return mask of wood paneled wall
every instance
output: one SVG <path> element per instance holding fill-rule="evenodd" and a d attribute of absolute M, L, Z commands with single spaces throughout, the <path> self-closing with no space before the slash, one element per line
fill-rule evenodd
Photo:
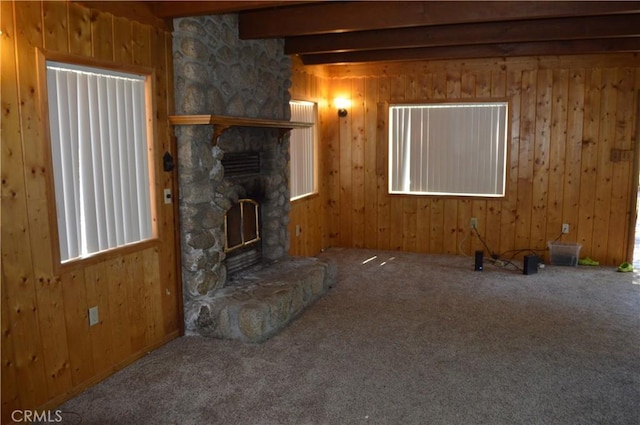
<path fill-rule="evenodd" d="M 155 69 L 155 99 L 157 111 L 156 150 L 161 155 L 166 151 L 175 152 L 166 117 L 173 110 L 171 34 L 167 31 L 101 12 L 70 2 L 4 2 L 0 3 L 2 32 L 2 230 L 2 423 L 8 423 L 13 409 L 51 408 L 180 333 L 181 324 L 181 294 L 177 273 L 173 205 L 159 205 L 158 220 L 160 241 L 152 247 L 55 275 L 53 265 L 49 216 L 52 207 L 48 201 L 46 175 L 50 164 L 46 160 L 36 68 L 36 48 L 128 64 L 144 65 Z M 174 174 L 162 172 L 159 161 L 155 164 L 157 180 L 155 190 L 161 194 L 162 187 L 174 187 Z M 91 328 L 88 323 L 88 308 L 98 305 L 100 322 Z"/>
<path fill-rule="evenodd" d="M 470 253 L 483 247 L 479 239 L 470 232 L 470 217 L 478 217 L 479 231 L 493 253 L 524 249 L 545 250 L 548 241 L 560 236 L 562 222 L 570 224 L 570 233 L 562 236 L 559 241 L 582 243 L 581 256 L 588 256 L 613 266 L 627 259 L 630 223 L 635 213 L 634 200 L 638 179 L 631 160 L 611 161 L 611 149 L 636 151 L 638 128 L 638 93 L 640 89 L 640 55 L 615 55 L 401 63 L 370 65 L 328 66 L 314 83 L 328 100 L 341 95 L 352 100 L 347 118 L 339 118 L 332 111 L 324 114 L 321 126 L 324 168 L 321 180 L 326 239 L 308 242 L 309 247 L 326 246 L 357 247 L 451 254 Z M 476 98 L 508 99 L 510 107 L 507 196 L 502 199 L 477 199 L 387 194 L 387 151 L 385 102 L 424 101 Z M 315 222 L 319 209 L 310 209 L 309 214 L 296 220 Z M 294 79 L 294 91 L 309 83 L 302 79 Z"/>
<path fill-rule="evenodd" d="M 318 169 L 318 194 L 291 202 L 289 227 L 290 241 L 290 254 L 300 256 L 312 256 L 317 254 L 323 249 L 329 246 L 329 228 L 327 224 L 326 205 L 328 197 L 327 180 L 329 151 L 331 144 L 330 139 L 333 133 L 326 133 L 327 127 L 323 124 L 327 121 L 330 110 L 327 106 L 328 86 L 325 79 L 310 72 L 295 57 L 292 72 L 292 85 L 290 92 L 292 99 L 313 101 L 318 103 L 318 157 L 316 162 Z M 296 236 L 296 226 L 299 226 L 300 231 Z"/>

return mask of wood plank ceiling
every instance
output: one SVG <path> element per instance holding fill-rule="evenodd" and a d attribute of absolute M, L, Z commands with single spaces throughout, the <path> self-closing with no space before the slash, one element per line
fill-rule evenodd
<path fill-rule="evenodd" d="M 555 55 L 625 52 L 640 52 L 640 1 L 632 1 L 371 1 L 319 1 L 313 2 L 253 1 L 171 2 L 152 2 L 151 9 L 156 16 L 164 19 L 186 16 L 227 13 L 239 13 L 239 34 L 241 39 L 285 38 L 285 53 L 300 56 L 306 65 L 385 61 Z"/>

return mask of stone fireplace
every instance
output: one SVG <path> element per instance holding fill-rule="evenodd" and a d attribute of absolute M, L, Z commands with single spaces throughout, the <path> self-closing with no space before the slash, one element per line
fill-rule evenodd
<path fill-rule="evenodd" d="M 287 258 L 289 198 L 288 136 L 282 137 L 276 129 L 234 127 L 228 129 L 212 144 L 213 129 L 211 125 L 184 125 L 175 127 L 178 147 L 177 160 L 178 166 L 185 331 L 187 335 L 201 335 L 255 341 L 263 340 L 301 312 L 305 305 L 320 296 L 327 288 L 327 267 L 319 262 L 299 261 Z M 211 114 L 287 121 L 290 117 L 289 94 L 291 71 L 290 58 L 283 54 L 282 40 L 243 41 L 237 38 L 237 15 L 175 19 L 174 24 L 174 72 L 177 115 Z M 269 271 L 248 276 L 243 272 L 255 264 L 279 263 L 287 275 L 299 278 L 295 284 Z"/>
<path fill-rule="evenodd" d="M 268 130 L 239 129 L 230 131 L 221 137 L 218 147 L 211 147 L 209 138 L 196 139 L 184 144 L 179 141 L 179 158 L 195 154 L 191 151 L 197 143 L 198 166 L 203 158 L 209 159 L 204 151 L 211 150 L 211 167 L 188 169 L 179 163 L 181 182 L 180 192 L 183 254 L 183 279 L 185 294 L 185 309 L 187 324 L 194 324 L 190 330 L 196 331 L 198 318 L 207 314 L 209 300 L 215 298 L 216 291 L 232 283 L 233 275 L 260 262 L 278 260 L 286 254 L 288 247 L 287 221 L 289 209 L 285 153 L 281 152 L 282 147 L 275 136 Z M 227 178 L 222 160 L 227 150 L 231 152 L 249 144 L 252 150 L 256 149 L 254 138 L 263 145 L 260 175 Z M 201 179 L 194 179 L 194 174 L 202 174 Z M 183 129 L 182 133 L 191 133 L 190 129 Z M 285 166 L 277 170 L 278 165 Z"/>

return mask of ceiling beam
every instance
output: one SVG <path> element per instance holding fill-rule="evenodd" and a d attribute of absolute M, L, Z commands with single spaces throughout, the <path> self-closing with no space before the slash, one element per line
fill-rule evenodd
<path fill-rule="evenodd" d="M 633 52 L 640 52 L 640 37 L 628 37 L 626 38 L 615 38 L 584 40 L 575 40 L 544 42 L 503 43 L 496 44 L 441 47 L 435 47 L 400 49 L 373 50 L 350 52 L 301 55 L 304 65 L 339 64 L 379 61 L 464 59 L 506 57 L 589 54 Z"/>
<path fill-rule="evenodd" d="M 152 3 L 143 1 L 127 1 L 129 2 L 116 1 L 74 0 L 73 2 L 81 4 L 88 8 L 95 9 L 104 12 L 110 13 L 115 16 L 128 18 L 144 24 L 151 25 L 171 32 L 173 29 L 171 20 L 162 19 L 154 13 Z"/>
<path fill-rule="evenodd" d="M 272 1 L 268 0 L 246 1 L 225 1 L 221 0 L 211 1 L 177 1 L 153 1 L 152 5 L 155 15 L 161 18 L 171 18 L 191 16 L 212 15 L 234 13 L 246 10 L 261 8 L 272 8 L 276 7 L 297 5 L 309 3 L 314 1 Z"/>
<path fill-rule="evenodd" d="M 344 52 L 359 50 L 379 50 L 384 49 L 445 46 L 469 44 L 483 44 L 557 40 L 588 39 L 603 37 L 615 37 L 640 36 L 640 14 L 529 20 L 486 23 L 462 24 L 369 31 L 361 31 L 349 33 L 330 34 L 289 37 L 285 38 L 285 54 L 305 54 L 329 52 L 333 51 Z"/>
<path fill-rule="evenodd" d="M 314 4 L 273 9 L 250 10 L 240 13 L 239 22 L 239 38 L 246 39 L 293 36 L 337 32 L 374 30 L 380 28 L 395 28 L 477 22 L 493 22 L 503 20 L 531 19 L 628 13 L 640 13 L 640 1 L 590 1 L 586 2 L 564 1 L 481 1 L 455 1 L 449 2 L 411 1 L 407 2 L 387 1 L 357 2 L 323 2 Z"/>

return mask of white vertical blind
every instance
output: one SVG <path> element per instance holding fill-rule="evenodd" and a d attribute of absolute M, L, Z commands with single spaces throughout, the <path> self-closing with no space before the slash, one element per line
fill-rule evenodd
<path fill-rule="evenodd" d="M 314 125 L 308 128 L 298 129 L 292 129 L 290 136 L 290 196 L 291 200 L 297 199 L 315 192 L 315 142 L 316 104 L 312 102 L 292 100 L 290 101 L 291 113 L 291 120 L 299 122 L 313 123 Z"/>
<path fill-rule="evenodd" d="M 108 249 L 151 238 L 153 234 L 152 220 L 145 96 L 145 77 L 47 61 L 47 78 L 52 154 L 61 261 L 83 257 Z"/>
<path fill-rule="evenodd" d="M 389 108 L 389 188 L 391 193 L 500 197 L 505 194 L 507 129 L 507 102 L 490 103 L 460 103 L 417 105 L 394 105 Z"/>

